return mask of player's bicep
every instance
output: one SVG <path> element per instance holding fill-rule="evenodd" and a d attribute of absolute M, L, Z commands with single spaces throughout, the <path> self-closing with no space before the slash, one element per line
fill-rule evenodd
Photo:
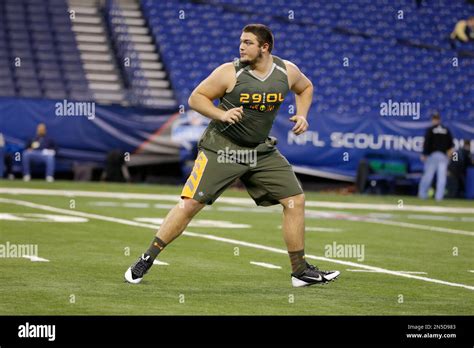
<path fill-rule="evenodd" d="M 306 89 L 311 87 L 312 89 L 312 84 L 310 80 L 302 73 L 300 71 L 300 75 L 299 77 L 295 82 L 291 89 L 291 90 L 297 94 L 299 94 L 306 90 Z"/>
<path fill-rule="evenodd" d="M 309 87 L 313 87 L 311 81 L 304 75 L 296 65 L 288 61 L 285 61 L 286 67 L 287 65 L 288 79 L 290 88 L 294 93 L 299 94 Z"/>

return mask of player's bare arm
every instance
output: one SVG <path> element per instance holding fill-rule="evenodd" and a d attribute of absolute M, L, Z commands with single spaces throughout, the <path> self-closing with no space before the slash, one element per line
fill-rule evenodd
<path fill-rule="evenodd" d="M 311 105 L 313 93 L 313 86 L 311 82 L 300 70 L 294 63 L 284 60 L 287 69 L 289 86 L 291 90 L 295 93 L 296 105 L 296 114 L 290 118 L 290 121 L 295 122 L 295 124 L 292 130 L 296 135 L 304 133 L 308 128 L 307 114 Z"/>
<path fill-rule="evenodd" d="M 240 121 L 243 115 L 243 107 L 232 108 L 226 111 L 216 107 L 213 103 L 213 100 L 220 98 L 228 91 L 232 89 L 235 84 L 235 70 L 232 63 L 225 63 L 217 68 L 204 80 L 197 86 L 188 99 L 188 103 L 191 108 L 203 115 L 212 119 L 233 124 Z"/>

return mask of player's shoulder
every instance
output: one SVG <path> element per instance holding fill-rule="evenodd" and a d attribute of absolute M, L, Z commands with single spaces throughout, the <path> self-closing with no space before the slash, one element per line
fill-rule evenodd
<path fill-rule="evenodd" d="M 216 70 L 226 71 L 235 70 L 235 63 L 233 62 L 226 62 L 217 67 Z"/>
<path fill-rule="evenodd" d="M 219 65 L 217 68 L 216 67 L 212 73 L 212 75 L 220 77 L 235 75 L 235 68 L 233 63 L 232 62 L 229 62 Z"/>
<path fill-rule="evenodd" d="M 300 70 L 296 64 L 288 60 L 283 59 L 283 61 L 288 71 L 292 70 L 293 71 L 300 71 Z"/>

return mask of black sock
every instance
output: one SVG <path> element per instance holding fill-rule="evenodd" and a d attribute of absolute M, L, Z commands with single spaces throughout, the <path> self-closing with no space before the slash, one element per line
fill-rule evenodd
<path fill-rule="evenodd" d="M 157 237 L 155 237 L 152 243 L 146 252 L 147 255 L 150 255 L 151 259 L 152 260 L 156 259 L 156 258 L 161 251 L 165 248 L 167 244 Z"/>
<path fill-rule="evenodd" d="M 306 264 L 305 257 L 304 249 L 300 250 L 301 251 L 288 252 L 290 259 L 293 273 L 298 274 L 302 273 L 306 268 Z"/>

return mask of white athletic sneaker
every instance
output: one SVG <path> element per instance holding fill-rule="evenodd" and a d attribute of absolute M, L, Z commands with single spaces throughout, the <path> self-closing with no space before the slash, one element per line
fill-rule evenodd
<path fill-rule="evenodd" d="M 317 284 L 327 284 L 328 282 L 336 280 L 340 273 L 339 271 L 324 271 L 320 270 L 316 267 L 307 263 L 307 268 L 300 274 L 296 274 L 292 273 L 291 278 L 293 287 L 303 287 L 312 285 Z"/>
<path fill-rule="evenodd" d="M 146 254 L 142 254 L 142 256 L 130 267 L 126 271 L 124 276 L 126 281 L 133 284 L 136 284 L 140 283 L 144 276 L 146 274 L 153 264 L 153 262 L 150 257 L 150 256 Z"/>

